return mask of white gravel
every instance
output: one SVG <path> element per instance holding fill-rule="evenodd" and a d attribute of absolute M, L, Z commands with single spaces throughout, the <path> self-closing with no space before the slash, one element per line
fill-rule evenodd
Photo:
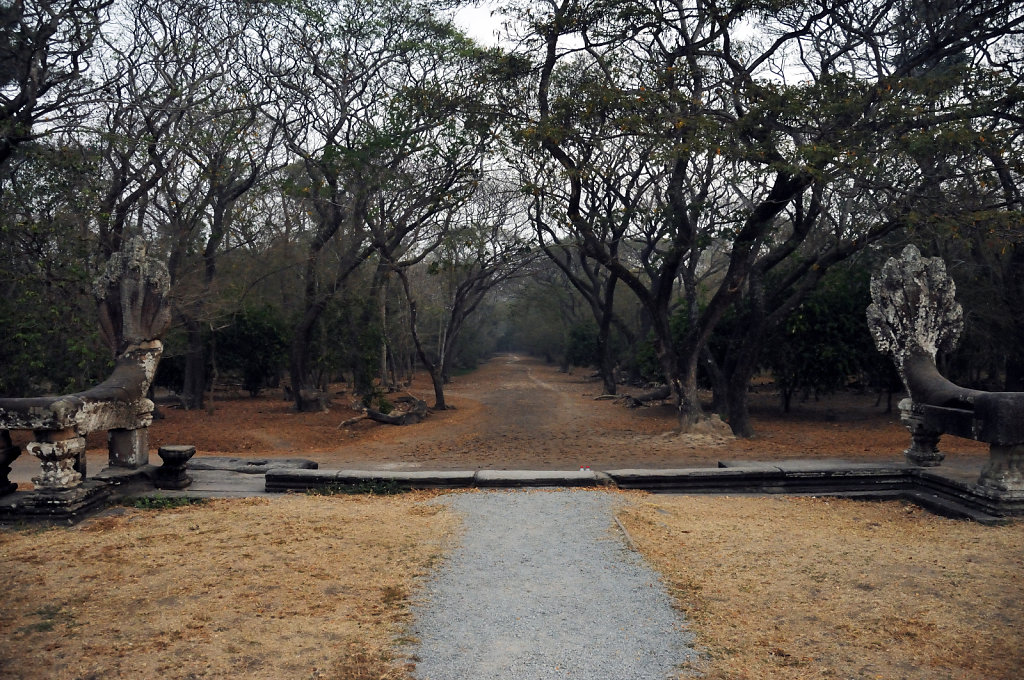
<path fill-rule="evenodd" d="M 538 490 L 452 494 L 439 500 L 464 516 L 465 531 L 460 545 L 426 585 L 421 601 L 414 609 L 413 633 L 420 641 L 412 651 L 418 661 L 415 677 L 421 680 L 529 679 L 644 680 L 677 677 L 680 665 L 693 655 L 692 640 L 657 576 L 636 554 L 628 549 L 613 520 L 615 496 L 600 491 Z"/>

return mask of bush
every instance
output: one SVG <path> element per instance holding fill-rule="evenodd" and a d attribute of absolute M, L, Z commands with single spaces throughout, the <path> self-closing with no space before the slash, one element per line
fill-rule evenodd
<path fill-rule="evenodd" d="M 285 322 L 275 308 L 266 306 L 257 308 L 245 308 L 237 315 L 229 326 L 216 332 L 217 362 L 226 371 L 241 374 L 244 388 L 253 396 L 257 396 L 263 387 L 275 384 L 285 363 L 288 344 Z"/>

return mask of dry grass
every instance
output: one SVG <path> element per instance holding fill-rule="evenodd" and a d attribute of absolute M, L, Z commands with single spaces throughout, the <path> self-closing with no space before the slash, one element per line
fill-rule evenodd
<path fill-rule="evenodd" d="M 0 532 L 0 559 L 8 579 L 0 601 L 0 678 L 332 678 L 340 680 L 403 680 L 408 668 L 393 650 L 409 616 L 408 598 L 451 541 L 458 519 L 438 506 L 421 504 L 431 493 L 399 496 L 290 497 L 210 502 L 206 505 L 156 511 L 127 509 L 69 528 Z M 626 502 L 619 516 L 637 547 L 661 573 L 706 653 L 698 669 L 711 680 L 771 678 L 1016 679 L 1024 666 L 1018 631 L 1024 626 L 1024 524 L 992 528 L 938 518 L 911 506 L 803 498 L 671 497 L 621 492 Z"/>
<path fill-rule="evenodd" d="M 1019 679 L 1024 673 L 1024 651 L 1019 640 L 1024 619 L 1024 524 L 995 528 L 941 519 L 912 506 L 805 498 L 760 498 L 640 496 L 619 515 L 638 548 L 660 572 L 707 653 L 701 669 L 709 679 L 805 678 L 926 679 Z"/>
<path fill-rule="evenodd" d="M 5 566 L 6 585 L 0 598 L 0 678 L 334 678 L 340 680 L 407 678 L 404 668 L 389 657 L 392 641 L 408 616 L 408 598 L 418 578 L 438 559 L 455 520 L 438 507 L 421 504 L 424 493 L 398 497 L 348 496 L 213 501 L 205 505 L 158 511 L 123 509 L 119 516 L 102 516 L 76 527 L 0 532 L 0 560 Z"/>

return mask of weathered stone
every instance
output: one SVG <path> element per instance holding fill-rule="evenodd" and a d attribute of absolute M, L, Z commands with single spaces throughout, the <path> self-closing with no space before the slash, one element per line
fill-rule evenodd
<path fill-rule="evenodd" d="M 108 461 L 111 466 L 131 468 L 137 468 L 149 464 L 148 433 L 148 427 L 141 427 L 133 429 L 109 429 L 108 434 Z"/>
<path fill-rule="evenodd" d="M 34 441 L 27 444 L 27 452 L 41 460 L 41 475 L 31 478 L 38 491 L 59 491 L 73 488 L 81 484 L 83 477 L 81 473 L 75 469 L 78 457 L 84 454 L 86 443 L 84 436 L 55 441 Z"/>
<path fill-rule="evenodd" d="M 46 489 L 75 488 L 85 476 L 84 438 L 82 448 L 72 457 L 64 451 L 70 445 L 56 443 L 70 437 L 54 434 L 71 432 L 75 439 L 97 430 L 110 430 L 110 465 L 135 468 L 148 463 L 148 438 L 146 428 L 152 423 L 154 403 L 146 397 L 163 350 L 160 338 L 170 324 L 170 310 L 167 298 L 170 282 L 166 266 L 160 261 L 147 257 L 145 242 L 140 238 L 125 239 L 121 251 L 112 256 L 103 273 L 94 284 L 94 293 L 97 298 L 102 335 L 115 354 L 115 366 L 111 375 L 100 384 L 84 392 L 52 398 L 0 399 L 0 430 L 29 429 L 36 433 L 36 440 L 26 448 L 41 459 L 43 470 L 39 484 Z"/>
<path fill-rule="evenodd" d="M 158 453 L 164 464 L 155 471 L 154 484 L 159 489 L 182 489 L 187 487 L 192 483 L 192 479 L 187 473 L 186 466 L 188 461 L 195 453 L 195 446 L 185 445 L 169 445 L 158 448 Z"/>
<path fill-rule="evenodd" d="M 200 458 L 192 458 L 187 465 L 190 470 L 219 470 L 252 474 L 265 474 L 272 469 L 307 469 L 314 470 L 318 468 L 318 463 L 314 460 L 302 458 L 258 458 L 260 459 L 219 456 L 204 456 Z"/>
<path fill-rule="evenodd" d="M 110 485 L 92 480 L 88 480 L 71 489 L 49 490 L 40 490 L 12 494 L 0 500 L 0 516 L 12 516 L 21 520 L 30 519 L 73 521 L 81 519 L 94 509 L 100 506 L 111 497 Z"/>
<path fill-rule="evenodd" d="M 990 458 L 986 465 L 983 469 L 978 482 L 979 486 L 991 489 L 999 495 L 1003 495 L 1024 498 L 1024 445 L 1006 446 L 993 445 L 990 449 Z"/>
<path fill-rule="evenodd" d="M 943 261 L 939 258 L 924 259 L 914 245 L 908 245 L 904 249 L 899 260 L 891 257 L 871 280 L 870 287 L 872 302 L 867 309 L 868 326 L 879 350 L 892 356 L 906 386 L 905 363 L 914 356 L 924 356 L 934 362 L 937 352 L 955 349 L 963 328 L 963 314 L 961 306 L 955 301 L 955 284 L 946 271 Z"/>
<path fill-rule="evenodd" d="M 132 348 L 161 337 L 170 326 L 171 314 L 167 298 L 170 287 L 170 274 L 162 261 L 147 257 L 147 245 L 140 236 L 125 240 L 120 251 L 112 255 L 103 273 L 94 283 L 93 292 L 99 306 L 101 334 L 115 355 L 120 355 Z"/>
<path fill-rule="evenodd" d="M 937 449 L 940 436 L 945 433 L 990 443 L 990 460 L 978 481 L 978 486 L 992 492 L 1024 496 L 1024 455 L 1020 452 L 1024 441 L 1024 393 L 989 392 L 964 388 L 951 382 L 939 373 L 935 360 L 938 351 L 954 349 L 963 327 L 963 312 L 955 297 L 955 287 L 940 258 L 923 259 L 915 246 L 907 246 L 899 259 L 890 258 L 871 281 L 872 304 L 867 309 L 868 324 L 879 350 L 891 354 L 910 397 L 900 403 L 901 419 L 911 432 L 913 444 L 904 452 L 909 461 L 920 466 L 937 466 L 945 456 Z"/>
<path fill-rule="evenodd" d="M 924 415 L 920 411 L 920 406 L 916 411 L 913 402 L 909 399 L 904 399 L 899 402 L 900 419 L 902 424 L 907 427 L 911 434 L 912 441 L 910 446 L 904 452 L 907 460 L 921 467 L 930 467 L 939 465 L 946 455 L 938 450 L 938 445 L 942 432 L 926 426 Z"/>
<path fill-rule="evenodd" d="M 493 470 L 482 470 L 476 473 L 475 481 L 477 486 L 486 487 L 505 487 L 574 486 L 597 486 L 607 483 L 607 477 L 591 470 L 549 471 Z"/>
<path fill-rule="evenodd" d="M 17 490 L 17 483 L 12 482 L 9 478 L 12 463 L 20 456 L 21 452 L 20 447 L 13 445 L 10 435 L 7 431 L 0 431 L 0 496 L 4 496 Z"/>

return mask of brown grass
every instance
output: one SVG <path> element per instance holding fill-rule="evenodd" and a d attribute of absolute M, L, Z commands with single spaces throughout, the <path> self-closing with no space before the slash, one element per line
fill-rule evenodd
<path fill-rule="evenodd" d="M 231 500 L 162 511 L 122 509 L 71 528 L 0 532 L 0 550 L 7 580 L 0 601 L 0 678 L 334 678 L 340 680 L 386 679 L 408 677 L 389 652 L 408 615 L 408 595 L 440 554 L 455 520 L 437 507 L 420 503 L 426 494 L 395 497 L 353 496 Z"/>
<path fill-rule="evenodd" d="M 403 680 L 409 668 L 395 648 L 409 616 L 408 603 L 418 584 L 450 543 L 457 518 L 439 507 L 421 503 L 430 493 L 387 497 L 349 496 L 234 500 L 160 511 L 122 509 L 74 527 L 0 532 L 0 558 L 8 578 L 0 600 L 0 678 L 333 678 L 339 680 Z M 626 501 L 619 517 L 635 545 L 660 572 L 706 655 L 694 669 L 710 679 L 808 678 L 1009 680 L 1021 677 L 1024 659 L 1018 633 L 1024 625 L 1024 524 L 995 528 L 941 519 L 912 506 L 805 498 L 679 497 L 620 492 Z"/>
<path fill-rule="evenodd" d="M 776 678 L 1019 679 L 1024 671 L 1024 650 L 1019 639 L 1024 622 L 1024 524 L 995 528 L 937 518 L 913 506 L 806 498 L 687 497 L 639 496 L 634 504 L 624 508 L 620 517 L 637 547 L 662 574 L 678 606 L 685 612 L 706 654 L 700 668 L 710 680 Z"/>

